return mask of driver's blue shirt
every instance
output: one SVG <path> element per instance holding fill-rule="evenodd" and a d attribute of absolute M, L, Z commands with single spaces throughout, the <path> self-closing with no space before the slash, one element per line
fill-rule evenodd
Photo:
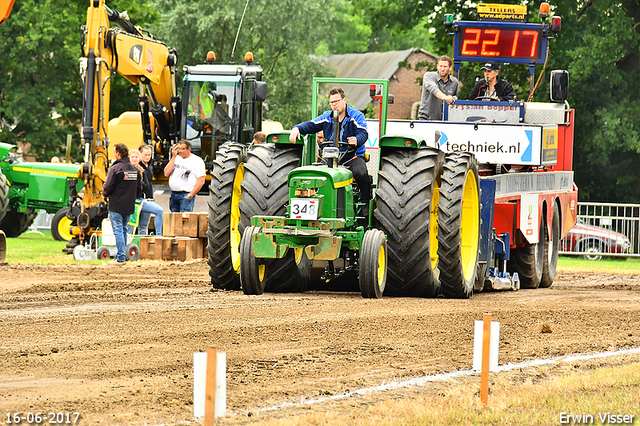
<path fill-rule="evenodd" d="M 347 142 L 347 138 L 354 136 L 356 137 L 358 147 L 356 153 L 357 156 L 363 157 L 366 150 L 365 143 L 368 139 L 368 134 L 365 116 L 363 113 L 346 104 L 346 115 L 340 126 L 339 140 L 343 142 Z M 325 143 L 333 142 L 333 126 L 334 120 L 332 116 L 332 111 L 326 111 L 321 115 L 310 121 L 303 122 L 296 125 L 302 135 L 310 134 L 314 134 L 322 130 L 325 137 Z M 344 152 L 348 147 L 341 145 L 339 149 Z"/>

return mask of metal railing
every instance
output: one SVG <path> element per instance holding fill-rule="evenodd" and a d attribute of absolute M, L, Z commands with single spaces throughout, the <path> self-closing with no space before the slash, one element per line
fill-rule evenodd
<path fill-rule="evenodd" d="M 611 257 L 640 257 L 640 204 L 588 203 L 578 203 L 578 222 L 561 242 L 560 247 L 560 254 L 571 254 L 582 255 L 589 259 L 598 260 L 604 256 Z"/>
<path fill-rule="evenodd" d="M 40 210 L 34 221 L 31 225 L 26 232 L 29 233 L 42 233 L 43 230 L 51 230 L 51 224 L 54 214 L 50 214 L 43 210 Z"/>

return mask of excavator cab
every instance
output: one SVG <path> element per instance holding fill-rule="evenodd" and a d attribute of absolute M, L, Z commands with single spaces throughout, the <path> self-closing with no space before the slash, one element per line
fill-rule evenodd
<path fill-rule="evenodd" d="M 187 108 L 182 135 L 192 143 L 193 152 L 202 157 L 205 162 L 209 162 L 213 160 L 215 152 L 218 146 L 227 141 L 234 140 L 234 121 L 232 117 L 236 115 L 234 110 L 237 90 L 237 82 L 189 81 L 185 87 L 183 96 L 187 96 L 187 102 L 182 103 Z"/>
<path fill-rule="evenodd" d="M 209 62 L 201 65 L 184 67 L 182 102 L 182 116 L 187 118 L 181 121 L 181 136 L 191 142 L 194 153 L 198 155 L 207 163 L 212 162 L 219 146 L 226 142 L 234 142 L 248 144 L 252 141 L 254 133 L 261 130 L 262 116 L 262 103 L 266 97 L 266 83 L 262 81 L 263 72 L 261 67 L 251 62 L 244 64 L 222 64 Z"/>

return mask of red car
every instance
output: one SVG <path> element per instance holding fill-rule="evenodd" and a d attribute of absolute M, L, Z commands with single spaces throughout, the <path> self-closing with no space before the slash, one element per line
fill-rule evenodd
<path fill-rule="evenodd" d="M 627 254 L 631 253 L 631 242 L 625 235 L 605 228 L 587 224 L 583 219 L 578 219 L 577 223 L 569 232 L 565 238 L 561 240 L 560 251 L 566 253 L 576 253 L 583 254 L 585 259 L 594 260 L 600 260 L 603 254 L 616 253 L 623 254 Z"/>

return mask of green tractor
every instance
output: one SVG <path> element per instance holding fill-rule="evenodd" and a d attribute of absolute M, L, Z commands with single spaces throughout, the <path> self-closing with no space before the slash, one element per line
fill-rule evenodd
<path fill-rule="evenodd" d="M 79 165 L 59 163 L 29 162 L 25 161 L 15 145 L 0 142 L 0 228 L 7 237 L 17 237 L 27 230 L 36 218 L 38 210 L 44 210 L 48 213 L 56 213 L 52 226 L 52 233 L 55 239 L 63 240 L 59 233 L 69 233 L 69 226 L 63 226 L 64 222 L 70 226 L 70 221 L 65 218 L 66 209 L 71 191 L 70 185 L 74 185 L 77 192 L 84 186 L 76 181 Z"/>
<path fill-rule="evenodd" d="M 380 99 L 379 141 L 378 158 L 369 162 L 368 169 L 374 183 L 374 197 L 369 206 L 359 201 L 359 189 L 351 185 L 354 179 L 350 170 L 337 164 L 336 158 L 342 153 L 337 145 L 320 147 L 322 153 L 317 156 L 315 140 L 308 137 L 303 155 L 303 166 L 293 169 L 287 176 L 288 196 L 285 216 L 253 216 L 240 241 L 240 283 L 245 294 L 260 294 L 276 287 L 275 272 L 298 283 L 297 289 L 320 288 L 331 281 L 345 287 L 357 280 L 361 294 L 366 298 L 379 298 L 384 294 L 401 296 L 432 297 L 442 293 L 449 297 L 467 298 L 472 294 L 476 277 L 478 261 L 480 204 L 478 171 L 474 155 L 462 153 L 446 154 L 437 148 L 427 146 L 424 137 L 386 134 L 386 108 L 388 97 L 388 80 L 314 78 L 313 105 L 317 105 L 318 84 L 368 84 L 372 89 L 372 97 Z M 284 139 L 286 135 L 269 135 L 268 141 Z M 382 95 L 373 96 L 379 87 Z"/>

